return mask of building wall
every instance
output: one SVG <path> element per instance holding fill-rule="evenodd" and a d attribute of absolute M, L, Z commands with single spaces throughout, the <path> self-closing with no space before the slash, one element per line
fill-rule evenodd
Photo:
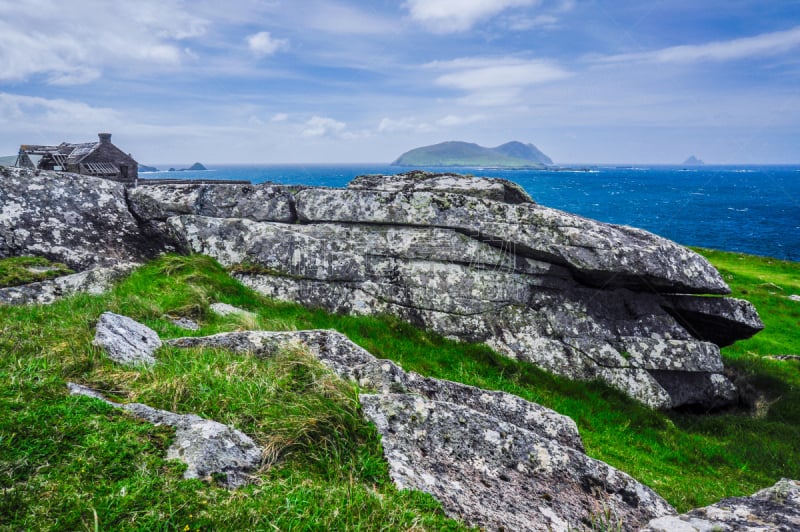
<path fill-rule="evenodd" d="M 109 142 L 101 142 L 99 146 L 81 162 L 86 163 L 100 163 L 107 162 L 114 163 L 122 172 L 124 168 L 127 168 L 127 178 L 122 174 L 116 178 L 111 179 L 133 185 L 138 177 L 138 163 L 133 159 L 118 148 Z"/>

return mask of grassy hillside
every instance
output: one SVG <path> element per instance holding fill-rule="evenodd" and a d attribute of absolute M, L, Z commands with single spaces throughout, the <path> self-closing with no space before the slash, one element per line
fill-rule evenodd
<path fill-rule="evenodd" d="M 704 251 L 723 272 L 737 294 L 754 301 L 768 327 L 754 339 L 725 349 L 724 355 L 750 393 L 755 407 L 709 416 L 650 411 L 600 383 L 574 383 L 500 356 L 485 347 L 452 342 L 388 317 L 346 317 L 264 299 L 231 279 L 219 265 L 204 257 L 165 257 L 140 269 L 106 296 L 76 296 L 47 307 L 0 307 L 0 517 L 0 530 L 133 529 L 145 530 L 248 529 L 459 529 L 459 523 L 446 519 L 434 499 L 416 492 L 399 492 L 391 485 L 375 431 L 358 416 L 357 388 L 334 379 L 304 352 L 289 352 L 269 362 L 210 350 L 161 349 L 157 367 L 144 371 L 121 368 L 107 361 L 91 343 L 97 318 L 105 309 L 130 316 L 154 328 L 164 338 L 187 335 L 170 323 L 169 316 L 191 316 L 203 325 L 198 335 L 247 328 L 277 329 L 337 328 L 377 356 L 394 359 L 404 367 L 428 375 L 509 391 L 555 409 L 576 419 L 590 455 L 613 464 L 653 487 L 681 511 L 770 485 L 783 476 L 800 478 L 800 364 L 763 358 L 773 353 L 800 353 L 799 304 L 783 297 L 797 292 L 800 264 Z M 233 492 L 196 480 L 182 480 L 182 464 L 163 460 L 172 431 L 142 423 L 95 400 L 67 396 L 65 382 L 70 380 L 93 386 L 119 401 L 137 401 L 182 413 L 193 412 L 238 427 L 269 449 L 267 465 L 258 474 L 258 484 Z M 224 301 L 257 312 L 257 319 L 220 318 L 208 313 L 209 302 Z"/>

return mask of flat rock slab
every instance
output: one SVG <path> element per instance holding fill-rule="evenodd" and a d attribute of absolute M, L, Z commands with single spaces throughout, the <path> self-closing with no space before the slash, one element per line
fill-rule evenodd
<path fill-rule="evenodd" d="M 727 498 L 715 504 L 676 516 L 667 516 L 651 520 L 642 532 L 764 532 L 768 531 L 783 532 L 794 532 L 800 529 L 800 482 L 796 480 L 782 479 L 774 485 L 759 491 L 748 497 L 737 497 Z"/>
<path fill-rule="evenodd" d="M 347 188 L 354 189 L 388 191 L 392 192 L 413 191 L 445 192 L 460 194 L 512 204 L 527 203 L 535 203 L 520 185 L 501 178 L 482 178 L 478 179 L 460 174 L 444 173 L 439 174 L 422 171 L 412 171 L 394 175 L 362 175 L 355 178 L 348 184 Z"/>
<path fill-rule="evenodd" d="M 449 515 L 489 530 L 570 530 L 584 526 L 591 527 L 593 518 L 600 519 L 608 510 L 615 523 L 633 530 L 654 517 L 672 513 L 673 509 L 657 494 L 627 475 L 578 451 L 506 422 L 473 410 L 469 406 L 431 400 L 407 394 L 384 395 L 361 395 L 360 399 L 366 416 L 377 426 L 393 480 L 402 489 L 411 488 L 429 492 L 439 501 Z"/>
<path fill-rule="evenodd" d="M 154 356 L 155 351 L 163 345 L 156 332 L 130 318 L 109 312 L 105 312 L 101 315 L 96 327 L 96 334 L 92 344 L 104 349 L 110 359 L 118 363 L 128 365 L 142 365 L 149 366 L 155 364 L 156 360 Z"/>
<path fill-rule="evenodd" d="M 166 425 L 176 429 L 176 439 L 167 451 L 167 458 L 180 460 L 188 465 L 183 478 L 217 479 L 218 475 L 222 477 L 219 483 L 229 488 L 235 488 L 249 483 L 252 479 L 251 473 L 261 465 L 262 451 L 252 439 L 240 431 L 212 420 L 205 419 L 193 414 L 184 415 L 153 408 L 140 403 L 121 404 L 112 402 L 99 393 L 89 388 L 72 383 L 67 384 L 72 395 L 82 395 L 99 399 L 116 408 L 124 410 L 139 418 L 156 425 Z"/>
<path fill-rule="evenodd" d="M 49 304 L 61 298 L 79 293 L 100 294 L 110 289 L 115 281 L 120 279 L 132 271 L 138 265 L 134 263 L 120 263 L 110 267 L 98 267 L 81 272 L 20 286 L 10 287 L 0 289 L 0 304 L 16 305 L 29 304 Z"/>

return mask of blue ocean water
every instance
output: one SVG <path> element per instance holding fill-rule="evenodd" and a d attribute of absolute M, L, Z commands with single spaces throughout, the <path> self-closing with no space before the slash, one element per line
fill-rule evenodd
<path fill-rule="evenodd" d="M 540 204 L 606 222 L 642 228 L 685 245 L 699 246 L 800 261 L 800 166 L 711 166 L 693 167 L 663 166 L 629 167 L 593 166 L 554 171 L 459 168 L 457 172 L 483 176 L 505 178 L 520 184 Z M 355 176 L 368 173 L 393 174 L 407 169 L 378 164 L 362 165 L 301 165 L 211 166 L 204 172 L 156 173 L 142 174 L 142 178 L 177 177 L 193 179 L 245 179 L 255 183 L 270 181 L 277 183 L 337 187 L 343 187 Z M 434 171 L 453 171 L 453 168 L 425 168 Z"/>

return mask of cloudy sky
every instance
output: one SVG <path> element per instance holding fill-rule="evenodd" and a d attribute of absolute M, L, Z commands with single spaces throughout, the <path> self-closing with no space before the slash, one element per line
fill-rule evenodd
<path fill-rule="evenodd" d="M 679 163 L 691 154 L 714 163 L 800 163 L 800 2 L 796 0 L 345 0 L 136 0 L 0 0 L 0 155 L 15 154 L 20 143 L 51 144 L 92 140 L 100 130 L 114 133 L 114 142 L 142 163 L 271 163 L 388 162 L 412 147 L 449 140 L 463 140 L 491 146 L 511 140 L 532 142 L 559 163 Z"/>

